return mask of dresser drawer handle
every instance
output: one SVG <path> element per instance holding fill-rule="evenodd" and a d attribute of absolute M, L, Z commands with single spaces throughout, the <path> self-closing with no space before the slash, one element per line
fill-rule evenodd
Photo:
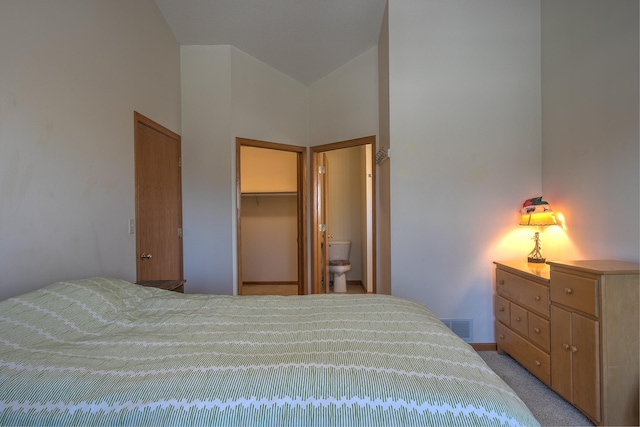
<path fill-rule="evenodd" d="M 565 288 L 565 293 L 568 295 L 572 294 L 573 292 L 574 291 L 570 288 Z"/>
<path fill-rule="evenodd" d="M 516 322 L 520 322 L 521 321 L 521 317 L 516 317 L 515 321 L 516 319 Z"/>
<path fill-rule="evenodd" d="M 565 343 L 562 344 L 564 345 L 562 345 L 565 350 L 569 350 L 570 348 L 569 344 Z"/>
<path fill-rule="evenodd" d="M 505 335 L 504 334 L 500 334 L 499 337 L 501 339 L 505 339 Z"/>
<path fill-rule="evenodd" d="M 570 348 L 572 352 L 572 353 L 576 353 L 578 350 L 575 346 L 571 345 L 573 346 L 570 346 Z"/>
<path fill-rule="evenodd" d="M 499 283 L 500 285 L 504 285 L 505 283 L 505 281 L 504 280 L 500 280 Z"/>
<path fill-rule="evenodd" d="M 534 327 L 534 331 L 537 335 L 538 334 L 540 333 L 540 329 L 536 327 L 535 329 Z"/>
<path fill-rule="evenodd" d="M 535 360 L 536 367 L 537 365 L 538 367 L 541 366 L 541 362 L 537 360 Z"/>
<path fill-rule="evenodd" d="M 534 298 L 535 301 L 540 301 L 541 299 L 542 298 L 538 295 L 537 294 Z"/>
<path fill-rule="evenodd" d="M 505 310 L 505 308 L 504 307 L 500 307 L 499 310 L 500 312 L 504 312 Z"/>

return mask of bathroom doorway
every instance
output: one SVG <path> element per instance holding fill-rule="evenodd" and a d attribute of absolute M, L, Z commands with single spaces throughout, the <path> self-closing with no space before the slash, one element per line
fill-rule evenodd
<path fill-rule="evenodd" d="M 237 224 L 238 295 L 307 295 L 306 203 L 305 178 L 306 148 L 295 146 L 240 138 L 236 138 Z"/>
<path fill-rule="evenodd" d="M 352 268 L 347 274 L 347 283 L 360 284 L 367 293 L 376 293 L 375 180 L 375 136 L 366 137 L 311 147 L 312 193 L 312 232 L 311 257 L 312 279 L 311 293 L 331 293 L 327 256 L 328 244 L 331 239 L 351 241 L 351 250 L 350 261 Z"/>

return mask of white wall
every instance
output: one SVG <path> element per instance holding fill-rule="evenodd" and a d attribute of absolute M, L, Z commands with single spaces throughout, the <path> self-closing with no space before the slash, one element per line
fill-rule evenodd
<path fill-rule="evenodd" d="M 183 134 L 183 178 L 184 244 L 186 292 L 229 294 L 237 292 L 237 268 L 235 138 L 240 137 L 303 146 L 307 146 L 307 87 L 231 46 L 182 46 Z"/>
<path fill-rule="evenodd" d="M 503 243 L 504 237 L 517 229 L 515 213 L 523 199 L 537 195 L 541 189 L 540 46 L 540 2 L 533 0 L 430 0 L 406 0 L 389 2 L 389 85 L 391 156 L 391 238 L 392 294 L 422 302 L 441 318 L 473 318 L 475 342 L 493 342 L 493 260 L 525 257 L 528 249 L 522 248 L 522 255 Z"/>
<path fill-rule="evenodd" d="M 377 179 L 376 194 L 377 209 L 376 213 L 378 250 L 377 255 L 377 261 L 378 270 L 376 277 L 378 293 L 391 294 L 390 212 L 390 161 L 384 161 L 377 166 L 376 175 Z M 388 3 L 387 3 L 378 42 L 378 60 L 379 130 L 378 147 L 390 148 L 389 121 L 389 42 L 388 15 Z"/>
<path fill-rule="evenodd" d="M 366 284 L 366 257 L 366 246 L 367 240 L 366 231 L 365 176 L 365 146 L 359 146 L 330 151 L 326 153 L 328 164 L 328 215 L 327 230 L 330 240 L 351 240 L 350 257 L 351 269 L 346 276 L 347 280 L 362 280 Z"/>
<path fill-rule="evenodd" d="M 377 48 L 373 47 L 313 84 L 309 88 L 309 99 L 308 103 L 309 115 L 309 131 L 310 146 L 330 143 L 378 134 L 378 79 Z"/>
<path fill-rule="evenodd" d="M 232 294 L 233 273 L 233 236 L 235 190 L 232 176 L 235 171 L 235 144 L 231 131 L 232 112 L 231 107 L 231 46 L 181 46 L 183 132 L 182 137 L 183 165 L 183 251 L 184 257 L 185 293 L 209 293 Z"/>
<path fill-rule="evenodd" d="M 137 111 L 180 134 L 180 71 L 179 48 L 163 17 L 152 0 L 129 1 L 3 0 L 0 4 L 0 51 L 2 55 L 0 70 L 0 273 L 0 299 L 33 290 L 59 280 L 101 275 L 136 280 L 135 235 L 128 235 L 128 221 L 135 213 L 133 129 L 133 110 Z"/>
<path fill-rule="evenodd" d="M 639 24 L 638 0 L 542 0 L 542 87 L 543 187 L 545 196 L 555 210 L 562 212 L 566 218 L 566 236 L 556 236 L 557 230 L 546 230 L 545 235 L 545 253 L 548 259 L 619 259 L 638 262 L 640 258 L 640 231 L 639 210 L 640 202 L 638 78 Z"/>
<path fill-rule="evenodd" d="M 308 146 L 308 116 L 307 112 L 308 88 L 301 83 L 237 49 L 232 48 L 232 80 L 233 136 L 299 146 Z"/>
<path fill-rule="evenodd" d="M 264 195 L 257 194 L 242 196 L 242 282 L 298 282 L 297 207 L 297 199 L 295 193 L 288 195 Z"/>
<path fill-rule="evenodd" d="M 313 84 L 309 88 L 309 132 L 310 146 L 325 144 L 368 136 L 375 135 L 376 139 L 379 131 L 378 88 L 378 48 L 374 47 L 364 52 L 355 58 Z M 360 268 L 366 264 L 363 258 L 362 263 L 354 267 L 347 277 L 350 280 L 362 279 L 367 282 L 366 272 Z M 365 255 L 362 248 L 352 246 L 352 251 L 355 259 Z M 377 260 L 378 272 L 382 268 L 381 261 Z M 364 195 L 364 186 L 360 194 Z M 334 233 L 336 238 L 341 237 Z"/>
<path fill-rule="evenodd" d="M 305 86 L 239 50 L 229 46 L 181 46 L 183 114 L 183 190 L 184 244 L 186 292 L 231 294 L 235 291 L 237 278 L 235 196 L 235 138 L 240 137 L 301 146 L 331 142 L 377 134 L 377 51 L 372 48 L 310 87 Z"/>
<path fill-rule="evenodd" d="M 636 0 L 541 0 L 454 0 L 392 1 L 380 43 L 389 45 L 389 64 L 381 57 L 381 79 L 389 78 L 391 160 L 377 170 L 391 170 L 393 293 L 422 301 L 441 317 L 474 317 L 476 342 L 492 341 L 492 259 L 520 259 L 530 248 L 529 234 L 512 225 L 519 202 L 540 193 L 568 217 L 564 246 L 544 235 L 547 257 L 581 256 L 638 260 L 638 5 Z M 134 216 L 133 113 L 134 109 L 178 133 L 183 129 L 183 198 L 187 292 L 234 293 L 235 269 L 235 136 L 306 146 L 378 134 L 378 50 L 372 48 L 308 88 L 230 46 L 178 46 L 153 1 L 4 0 L 0 5 L 0 234 L 0 299 L 64 279 L 105 274 L 135 280 L 135 236 L 127 234 L 126 223 Z M 542 76 L 540 72 L 540 9 L 542 13 Z M 181 127 L 180 79 L 183 99 Z"/>

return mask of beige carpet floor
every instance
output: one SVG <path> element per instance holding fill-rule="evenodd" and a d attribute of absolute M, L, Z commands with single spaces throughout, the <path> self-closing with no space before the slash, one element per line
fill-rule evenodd
<path fill-rule="evenodd" d="M 494 351 L 479 351 L 478 353 L 492 370 L 498 374 L 516 393 L 529 408 L 533 414 L 543 427 L 572 426 L 593 426 L 590 420 L 579 411 L 525 369 L 508 355 L 500 355 Z"/>

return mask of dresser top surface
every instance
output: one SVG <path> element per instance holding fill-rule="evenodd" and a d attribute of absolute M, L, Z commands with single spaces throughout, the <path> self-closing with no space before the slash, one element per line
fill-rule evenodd
<path fill-rule="evenodd" d="M 599 274 L 638 274 L 640 271 L 640 264 L 632 262 L 613 260 L 576 260 L 574 261 L 547 261 L 553 270 L 554 267 L 563 268 L 569 268 L 580 271 Z"/>
<path fill-rule="evenodd" d="M 494 261 L 495 264 L 508 270 L 515 270 L 521 272 L 549 281 L 550 279 L 550 269 L 548 265 L 543 263 L 530 263 L 526 261 Z"/>

